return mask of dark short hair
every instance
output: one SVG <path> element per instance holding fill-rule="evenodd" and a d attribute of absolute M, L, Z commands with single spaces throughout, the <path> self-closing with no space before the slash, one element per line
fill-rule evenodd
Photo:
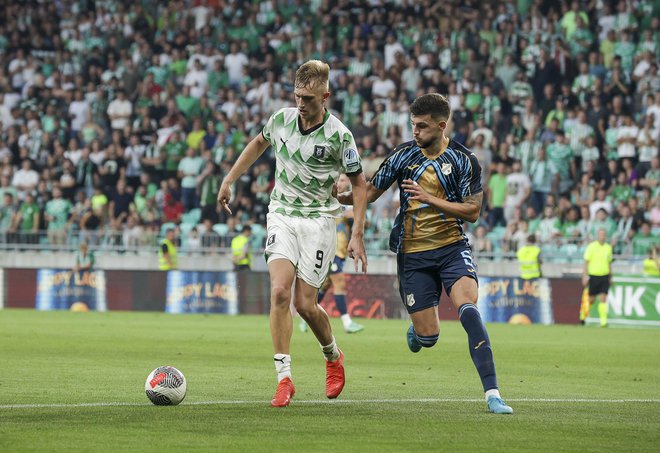
<path fill-rule="evenodd" d="M 449 119 L 450 113 L 450 108 L 449 103 L 446 97 L 437 93 L 430 93 L 419 96 L 415 99 L 410 107 L 410 111 L 412 115 L 417 116 L 427 115 L 428 114 L 435 119 L 440 118 Z"/>

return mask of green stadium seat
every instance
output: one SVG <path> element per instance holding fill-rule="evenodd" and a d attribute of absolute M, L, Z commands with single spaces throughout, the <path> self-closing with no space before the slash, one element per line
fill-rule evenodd
<path fill-rule="evenodd" d="M 229 232 L 229 228 L 227 224 L 219 223 L 218 224 L 214 224 L 212 228 L 214 232 L 218 234 L 219 236 L 223 237 L 227 236 Z"/>
<path fill-rule="evenodd" d="M 255 248 L 259 249 L 264 247 L 264 240 L 267 234 L 267 230 L 263 225 L 259 224 L 251 224 L 251 230 L 252 234 L 251 243 L 252 248 Z"/>
<path fill-rule="evenodd" d="M 197 208 L 193 208 L 195 209 L 192 209 L 188 212 L 183 214 L 181 218 L 182 222 L 182 223 L 186 223 L 196 225 L 200 222 L 201 218 L 201 209 Z"/>

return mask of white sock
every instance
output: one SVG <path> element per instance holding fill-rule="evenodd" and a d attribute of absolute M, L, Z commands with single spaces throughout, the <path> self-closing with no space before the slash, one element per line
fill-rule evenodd
<path fill-rule="evenodd" d="M 345 329 L 349 327 L 352 322 L 352 320 L 349 314 L 347 313 L 340 316 L 344 327 Z"/>
<path fill-rule="evenodd" d="M 333 336 L 331 344 L 325 346 L 321 345 L 321 348 L 326 359 L 331 362 L 335 361 L 339 359 L 339 353 L 334 336 Z"/>
<path fill-rule="evenodd" d="M 485 397 L 486 401 L 492 396 L 494 396 L 498 398 L 501 398 L 499 391 L 496 387 L 495 389 L 491 389 L 486 391 L 485 393 Z"/>
<path fill-rule="evenodd" d="M 291 356 L 287 354 L 274 354 L 274 362 L 278 377 L 278 382 L 287 377 L 291 378 Z"/>

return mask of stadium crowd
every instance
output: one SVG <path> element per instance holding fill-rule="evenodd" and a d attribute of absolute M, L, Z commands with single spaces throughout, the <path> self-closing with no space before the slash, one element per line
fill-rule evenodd
<path fill-rule="evenodd" d="M 453 111 L 451 138 L 468 146 L 480 159 L 487 202 L 481 220 L 469 230 L 475 252 L 515 251 L 534 233 L 540 245 L 569 256 L 578 253 L 604 227 L 619 253 L 642 255 L 660 240 L 660 163 L 658 152 L 660 125 L 660 10 L 652 0 L 528 1 L 405 1 L 289 0 L 253 1 L 193 0 L 189 1 L 37 0 L 5 3 L 0 23 L 0 242 L 68 244 L 81 239 L 94 245 L 137 246 L 156 243 L 165 226 L 178 225 L 185 250 L 224 244 L 245 224 L 264 225 L 275 166 L 269 151 L 237 184 L 230 218 L 215 206 L 219 183 L 251 137 L 259 133 L 271 113 L 292 103 L 292 83 L 297 65 L 314 57 L 331 65 L 330 110 L 350 127 L 361 151 L 365 172 L 369 177 L 397 144 L 412 139 L 408 107 L 416 96 L 433 90 L 447 95 Z M 396 213 L 398 193 L 390 192 L 370 208 L 368 236 L 385 238 Z M 385 239 L 369 242 L 371 249 L 384 248 Z M 263 228 L 252 228 L 257 242 L 263 240 Z"/>

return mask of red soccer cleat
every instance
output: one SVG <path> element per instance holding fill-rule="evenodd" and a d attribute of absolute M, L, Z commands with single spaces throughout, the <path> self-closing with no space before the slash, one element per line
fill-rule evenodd
<path fill-rule="evenodd" d="M 295 388 L 292 381 L 289 377 L 285 377 L 280 381 L 278 385 L 274 396 L 271 402 L 271 406 L 276 407 L 285 407 L 289 405 L 291 399 L 295 393 Z"/>
<path fill-rule="evenodd" d="M 339 396 L 342 391 L 345 384 L 345 374 L 343 365 L 344 357 L 343 351 L 339 350 L 340 358 L 334 362 L 326 361 L 326 395 L 328 399 L 333 399 Z"/>

